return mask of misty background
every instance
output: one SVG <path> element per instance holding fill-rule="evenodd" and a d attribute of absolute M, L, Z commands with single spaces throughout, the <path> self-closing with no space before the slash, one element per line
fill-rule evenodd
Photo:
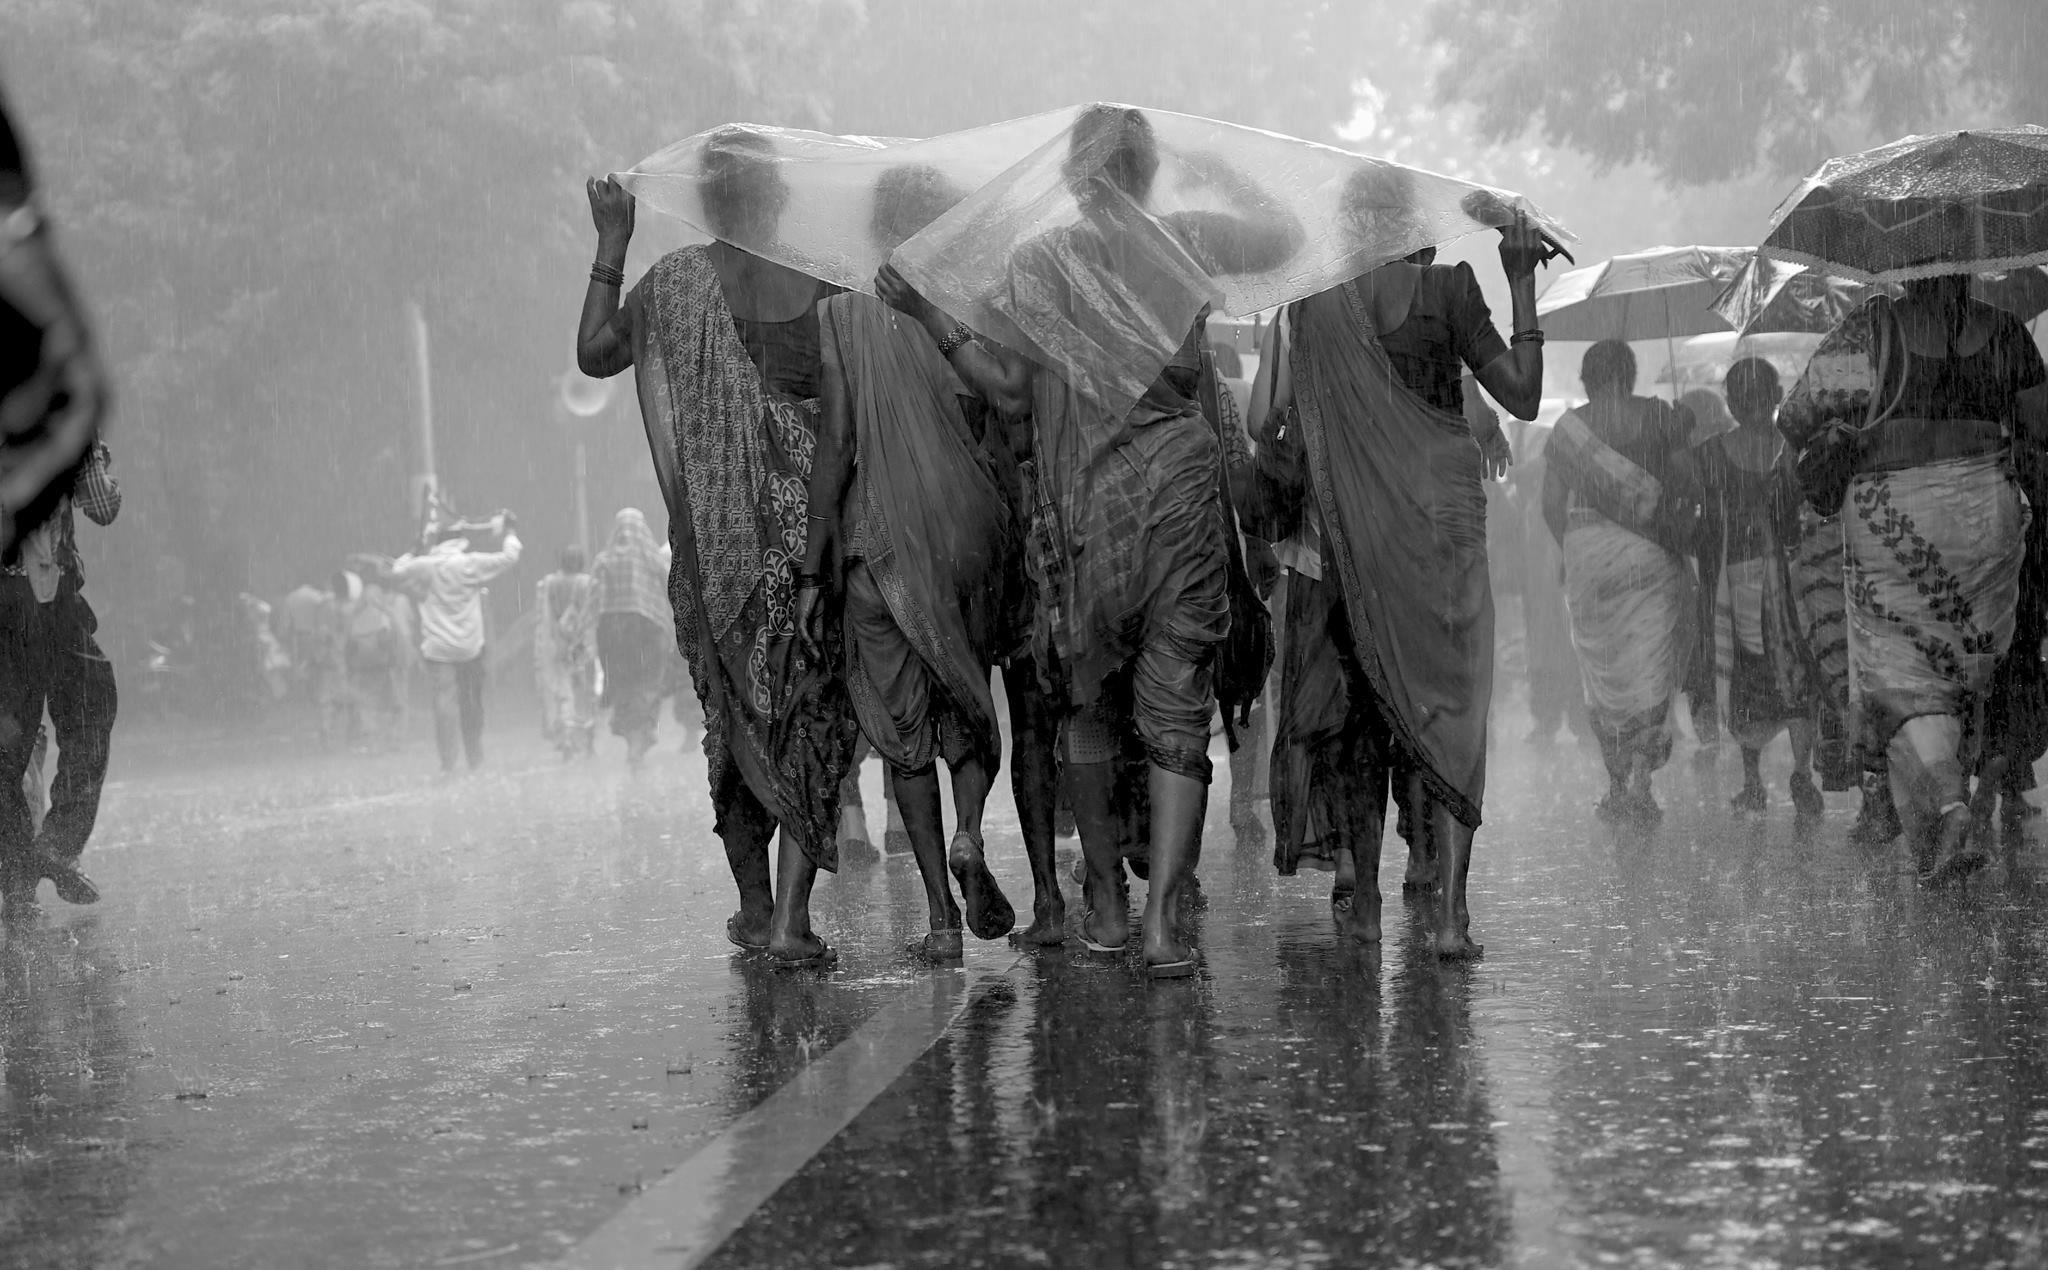
<path fill-rule="evenodd" d="M 10 0 L 0 18 L 0 81 L 30 146 L 47 211 L 94 314 L 118 392 L 110 440 L 128 503 L 115 527 L 80 529 L 89 587 L 125 695 L 151 634 L 191 617 L 201 694 L 184 708 L 230 717 L 258 700 L 259 684 L 237 597 L 322 582 L 350 551 L 403 551 L 415 529 L 409 489 L 418 398 L 407 304 L 418 303 L 429 324 L 440 483 L 465 513 L 517 510 L 529 558 L 492 596 L 498 624 L 509 623 L 575 530 L 570 458 L 577 431 L 589 444 L 593 533 L 600 540 L 618 506 L 641 506 L 660 532 L 664 519 L 629 390 L 598 418 L 571 423 L 557 405 L 593 244 L 581 182 L 711 125 L 735 119 L 848 133 L 925 135 L 1102 98 L 1266 127 L 1522 191 L 1577 231 L 1581 264 L 1660 243 L 1754 244 L 1777 202 L 1820 160 L 1913 131 L 2045 121 L 2048 79 L 2030 72 L 2048 24 L 2039 0 L 1982 0 L 1941 8 L 1894 0 L 1838 5 L 1729 0 L 1707 6 L 1632 0 L 1341 0 L 1033 0 Z M 629 279 L 683 236 L 651 211 L 641 216 Z M 1475 261 L 1503 320 L 1506 300 L 1489 236 L 1446 254 Z M 1575 391 L 1576 356 L 1552 356 L 1555 390 Z"/>

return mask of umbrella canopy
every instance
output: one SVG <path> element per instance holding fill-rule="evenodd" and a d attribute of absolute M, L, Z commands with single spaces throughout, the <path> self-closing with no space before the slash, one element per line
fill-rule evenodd
<path fill-rule="evenodd" d="M 1088 397 L 1126 409 L 1162 369 L 1204 304 L 1246 315 L 1318 292 L 1421 248 L 1513 221 L 1519 213 L 1556 238 L 1570 235 L 1518 195 L 1295 138 L 1188 115 L 1096 104 L 920 140 L 849 137 L 753 125 L 731 125 L 684 139 L 617 176 L 639 199 L 721 240 L 839 285 L 866 291 L 885 260 L 952 316 L 1053 368 Z M 1231 226 L 1257 221 L 1291 249 L 1227 267 L 1199 254 L 1203 243 L 1228 241 Z M 1220 236 L 1188 227 L 1221 226 Z"/>
<path fill-rule="evenodd" d="M 1732 329 L 1748 335 L 1768 333 L 1825 333 L 1874 294 L 1895 292 L 1889 284 L 1872 284 L 1834 275 L 1817 266 L 1805 266 L 1759 255 L 1737 276 L 1713 307 Z M 2025 323 L 2048 311 L 2048 272 L 2037 266 L 2020 269 L 1972 275 L 1972 295 L 1977 299 L 2009 312 Z"/>
<path fill-rule="evenodd" d="M 1958 272 L 1985 272 L 2048 264 L 2048 128 L 2029 127 L 1911 136 L 1868 151 L 1828 160 L 1778 207 L 1760 253 L 1780 260 L 1822 266 L 1831 273 L 1867 282 L 1894 282 Z"/>
<path fill-rule="evenodd" d="M 1538 301 L 1538 317 L 1547 337 L 1554 340 L 1673 339 L 1726 330 L 1728 325 L 1712 306 L 1754 254 L 1750 248 L 1693 246 L 1660 246 L 1561 274 Z"/>

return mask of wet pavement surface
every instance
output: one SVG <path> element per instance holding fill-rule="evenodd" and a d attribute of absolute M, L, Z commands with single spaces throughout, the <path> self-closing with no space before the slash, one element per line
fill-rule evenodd
<path fill-rule="evenodd" d="M 705 1265 L 745 1266 L 2039 1265 L 2048 1259 L 2048 980 L 2037 844 L 1957 897 L 1923 893 L 1901 853 L 1846 844 L 1855 796 L 1839 794 L 1811 840 L 1795 837 L 1778 757 L 1769 819 L 1731 822 L 1736 760 L 1677 762 L 1658 777 L 1668 817 L 1652 834 L 1618 834 L 1593 820 L 1597 759 L 1571 745 L 1502 744 L 1473 875 L 1477 966 L 1440 966 L 1399 898 L 1400 856 L 1389 851 L 1387 944 L 1376 954 L 1332 934 L 1325 876 L 1274 877 L 1264 832 L 1233 833 L 1222 762 L 1204 839 L 1201 977 L 1154 985 L 1130 961 L 976 944 L 961 971 L 923 968 L 902 951 L 924 929 L 921 895 L 907 857 L 821 883 L 817 922 L 843 955 L 834 972 L 780 972 L 733 954 L 722 927 L 735 902 L 695 756 L 671 732 L 643 775 L 629 777 L 614 741 L 594 764 L 562 767 L 522 730 L 495 734 L 489 769 L 443 786 L 422 773 L 431 752 L 322 756 L 297 743 L 120 757 L 88 866 L 107 898 L 8 926 L 0 961 L 0 1264 L 242 1266 L 535 1266 L 602 1247 L 618 1264 L 685 1265 L 657 1239 L 627 1258 L 634 1214 L 693 1206 L 718 1217 Z M 1006 790 L 990 809 L 991 859 L 1020 908 L 1030 892 Z M 868 765 L 869 820 L 880 835 L 879 768 Z"/>

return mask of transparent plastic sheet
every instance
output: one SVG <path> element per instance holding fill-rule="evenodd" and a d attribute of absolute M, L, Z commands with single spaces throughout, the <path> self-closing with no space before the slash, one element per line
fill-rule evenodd
<path fill-rule="evenodd" d="M 680 141 L 617 176 L 638 198 L 706 233 L 831 283 L 866 291 L 885 260 L 955 318 L 1057 370 L 1075 389 L 1114 413 L 1136 401 L 1176 350 L 1203 305 L 1246 315 L 1315 293 L 1424 247 L 1511 222 L 1518 211 L 1559 240 L 1570 234 L 1520 196 L 1291 137 L 1171 112 L 1091 104 L 921 140 L 848 137 L 754 125 L 729 125 Z"/>

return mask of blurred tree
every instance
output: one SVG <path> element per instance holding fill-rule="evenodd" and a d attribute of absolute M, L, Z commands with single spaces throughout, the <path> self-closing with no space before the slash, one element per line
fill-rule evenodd
<path fill-rule="evenodd" d="M 1584 152 L 1603 168 L 1642 161 L 1672 185 L 1697 185 L 1764 170 L 1781 175 L 1804 173 L 1827 157 L 1910 133 L 1996 121 L 2025 122 L 2048 116 L 2048 79 L 2038 74 L 2038 55 L 2048 47 L 2048 7 L 2035 0 L 1966 0 L 1941 6 L 1921 0 L 1839 0 L 1833 3 L 1733 0 L 1702 4 L 1663 0 L 1435 0 L 1429 30 L 1452 54 L 1436 82 L 1441 101 L 1476 105 L 1478 130 L 1497 141 L 1514 140 L 1534 128 L 1546 142 Z"/>

